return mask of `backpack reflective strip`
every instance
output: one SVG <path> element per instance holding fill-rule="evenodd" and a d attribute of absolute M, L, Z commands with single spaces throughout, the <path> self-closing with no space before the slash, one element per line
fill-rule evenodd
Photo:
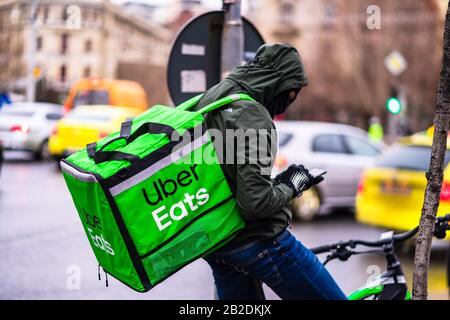
<path fill-rule="evenodd" d="M 196 139 L 189 144 L 183 147 L 160 160 L 155 163 L 139 173 L 128 179 L 111 188 L 110 189 L 110 194 L 114 197 L 136 185 L 145 180 L 157 172 L 170 165 L 195 150 L 201 147 L 210 141 L 208 133 L 205 133 L 204 135 Z"/>

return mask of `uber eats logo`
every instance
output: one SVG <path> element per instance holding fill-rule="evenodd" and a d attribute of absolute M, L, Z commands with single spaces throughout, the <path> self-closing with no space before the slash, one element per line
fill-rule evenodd
<path fill-rule="evenodd" d="M 142 191 L 146 202 L 151 206 L 160 206 L 152 212 L 152 216 L 160 232 L 171 225 L 173 221 L 179 221 L 189 215 L 189 212 L 194 212 L 209 201 L 209 195 L 207 189 L 202 187 L 192 192 L 186 192 L 180 197 L 173 199 L 173 195 L 175 195 L 180 188 L 187 188 L 199 180 L 196 170 L 197 165 L 191 165 L 188 170 L 183 170 L 177 173 L 175 177 L 163 180 L 159 178 L 152 183 L 152 190 L 147 191 L 144 187 Z M 161 203 L 167 200 L 172 204 L 170 208 L 167 207 Z"/>
<path fill-rule="evenodd" d="M 83 209 L 81 209 L 85 222 L 88 231 L 92 241 L 96 247 L 110 255 L 114 255 L 115 253 L 111 246 L 109 242 L 105 240 L 103 234 L 97 234 L 93 231 L 101 231 L 102 227 L 101 220 L 97 216 L 89 214 Z"/>

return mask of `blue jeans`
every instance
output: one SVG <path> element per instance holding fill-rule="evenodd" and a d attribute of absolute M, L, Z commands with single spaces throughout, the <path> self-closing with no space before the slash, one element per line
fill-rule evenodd
<path fill-rule="evenodd" d="M 261 283 L 267 284 L 281 299 L 334 300 L 342 300 L 347 298 L 328 272 L 315 255 L 301 244 L 288 230 L 270 239 L 253 242 L 237 247 L 226 245 L 204 258 L 212 268 L 219 299 L 224 300 L 258 300 L 265 299 Z"/>

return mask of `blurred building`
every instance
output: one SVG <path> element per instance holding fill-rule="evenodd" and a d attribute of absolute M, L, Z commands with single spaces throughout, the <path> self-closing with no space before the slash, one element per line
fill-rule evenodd
<path fill-rule="evenodd" d="M 166 88 L 162 86 L 161 77 L 165 77 L 165 66 L 169 49 L 170 33 L 162 27 L 143 17 L 138 17 L 105 0 L 0 0 L 0 57 L 1 83 L 8 82 L 11 89 L 24 90 L 26 85 L 27 65 L 34 57 L 37 67 L 34 72 L 37 79 L 45 79 L 48 86 L 63 92 L 67 90 L 73 82 L 82 77 L 92 77 L 119 78 L 139 81 L 147 90 L 151 101 L 165 102 L 167 98 Z M 35 55 L 33 51 L 31 34 L 31 10 L 33 1 L 38 4 L 35 18 L 36 44 Z"/>
<path fill-rule="evenodd" d="M 431 125 L 434 114 L 442 53 L 443 21 L 448 1 L 440 0 L 405 0 L 399 1 L 377 0 L 355 0 L 351 1 L 331 0 L 243 0 L 248 4 L 247 16 L 259 29 L 267 42 L 280 42 L 289 43 L 297 47 L 303 57 L 310 80 L 310 86 L 304 90 L 300 100 L 290 109 L 288 117 L 297 119 L 312 120 L 337 121 L 367 127 L 369 116 L 376 115 L 386 121 L 387 115 L 385 104 L 391 85 L 396 84 L 401 85 L 406 91 L 408 103 L 407 115 L 412 130 L 421 130 Z M 384 58 L 394 50 L 399 51 L 406 59 L 409 67 L 397 78 L 393 77 L 384 66 Z M 373 11 L 368 10 L 371 5 L 378 5 L 380 28 L 369 28 L 368 24 L 375 18 Z"/>

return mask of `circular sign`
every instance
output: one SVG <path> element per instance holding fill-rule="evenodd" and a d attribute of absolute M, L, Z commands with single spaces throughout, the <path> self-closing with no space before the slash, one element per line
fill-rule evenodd
<path fill-rule="evenodd" d="M 201 15 L 188 22 L 178 35 L 172 46 L 168 64 L 167 77 L 169 91 L 174 104 L 177 105 L 205 91 L 221 81 L 221 48 L 223 25 L 225 15 L 225 11 L 213 11 Z M 254 26 L 246 19 L 242 16 L 244 39 L 244 52 L 243 61 L 247 62 L 254 58 L 257 50 L 264 42 L 263 38 Z"/>

